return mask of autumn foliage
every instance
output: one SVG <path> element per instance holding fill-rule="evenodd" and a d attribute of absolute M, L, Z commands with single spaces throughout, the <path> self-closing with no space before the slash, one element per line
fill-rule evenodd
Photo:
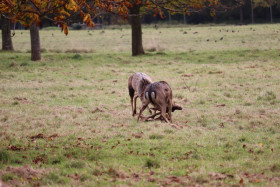
<path fill-rule="evenodd" d="M 124 1 L 116 0 L 112 1 L 98 0 L 93 1 L 79 0 L 15 0 L 5 0 L 1 2 L 0 9 L 1 13 L 10 18 L 12 22 L 19 22 L 26 27 L 27 27 L 34 23 L 40 25 L 43 18 L 52 20 L 54 22 L 61 25 L 61 28 L 67 36 L 68 30 L 67 22 L 73 15 L 80 14 L 81 20 L 89 26 L 94 28 L 93 18 L 95 18 L 91 16 L 100 16 L 104 12 L 116 12 L 122 16 L 127 15 L 127 9 L 130 5 L 129 1 Z"/>
<path fill-rule="evenodd" d="M 162 18 L 163 16 L 162 10 L 167 10 L 172 12 L 176 12 L 188 14 L 206 8 L 210 8 L 213 10 L 221 4 L 220 0 L 198 0 L 200 1 L 186 0 L 173 1 L 167 0 L 113 0 L 109 1 L 105 0 L 95 0 L 93 1 L 79 0 L 12 0 L 4 0 L 0 6 L 0 11 L 10 18 L 14 22 L 19 22 L 26 27 L 27 27 L 34 23 L 40 25 L 43 18 L 52 20 L 54 22 L 61 25 L 61 29 L 67 36 L 68 32 L 68 23 L 71 16 L 80 14 L 82 22 L 86 23 L 89 27 L 94 27 L 93 18 L 101 16 L 105 12 L 109 12 L 117 14 L 121 16 L 125 19 L 128 18 L 129 13 L 129 9 L 135 5 L 139 5 L 143 8 L 153 10 L 155 17 L 158 13 Z"/>

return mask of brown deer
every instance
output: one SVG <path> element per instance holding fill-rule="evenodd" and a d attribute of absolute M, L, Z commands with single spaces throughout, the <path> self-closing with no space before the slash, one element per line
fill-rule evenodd
<path fill-rule="evenodd" d="M 163 119 L 161 115 L 161 114 L 160 108 L 150 108 L 155 111 L 153 115 L 146 117 L 144 121 L 146 121 L 151 118 L 154 119 Z M 172 112 L 174 112 L 176 110 L 181 110 L 183 109 L 182 106 L 179 105 L 172 101 Z M 168 113 L 168 107 L 166 110 L 166 113 Z M 168 115 L 167 114 L 167 119 L 170 119 Z M 159 117 L 155 118 L 157 115 L 160 115 Z M 160 112 L 157 112 L 158 111 Z"/>
<path fill-rule="evenodd" d="M 161 117 L 168 123 L 172 122 L 172 117 L 171 112 L 175 110 L 182 110 L 182 107 L 172 102 L 173 97 L 171 88 L 170 87 L 167 82 L 163 81 L 159 81 L 148 85 L 144 91 L 145 97 L 143 97 L 142 107 L 141 108 L 138 117 L 138 121 L 142 114 L 142 113 L 150 103 L 155 107 L 155 113 L 151 116 L 147 117 L 145 120 L 150 119 L 148 118 L 153 118 L 157 115 L 161 114 Z M 161 111 L 157 113 L 156 110 L 157 110 Z M 168 113 L 168 118 L 166 114 L 166 113 Z"/>
<path fill-rule="evenodd" d="M 147 75 L 144 73 L 139 73 L 139 72 L 131 75 L 128 80 L 128 87 L 129 93 L 131 100 L 132 111 L 132 115 L 133 117 L 136 113 L 136 101 L 138 96 L 143 104 L 144 98 L 144 91 L 148 85 L 150 85 L 152 82 L 151 78 Z M 135 94 L 136 91 L 136 96 Z"/>

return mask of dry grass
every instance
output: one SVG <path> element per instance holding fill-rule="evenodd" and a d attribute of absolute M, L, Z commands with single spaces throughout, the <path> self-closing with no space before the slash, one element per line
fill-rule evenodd
<path fill-rule="evenodd" d="M 107 186 L 113 184 L 119 186 L 153 186 L 176 185 L 188 186 L 195 185 L 251 185 L 278 186 L 280 182 L 279 156 L 280 152 L 279 135 L 280 96 L 279 73 L 279 44 L 274 41 L 278 25 L 259 25 L 257 26 L 243 26 L 168 28 L 154 30 L 150 28 L 144 29 L 144 38 L 153 37 L 147 49 L 155 47 L 157 51 L 138 57 L 130 57 L 129 37 L 124 43 L 115 36 L 125 33 L 129 34 L 129 30 L 106 30 L 103 34 L 96 30 L 90 35 L 99 41 L 89 40 L 88 31 L 82 31 L 77 38 L 78 32 L 72 30 L 67 40 L 61 33 L 54 33 L 54 39 L 62 45 L 53 45 L 50 39 L 41 41 L 45 51 L 42 62 L 31 62 L 27 53 L 1 53 L 0 74 L 0 179 L 10 184 L 17 182 L 21 185 L 91 185 Z M 173 115 L 174 123 L 170 125 L 159 121 L 137 123 L 131 115 L 131 110 L 127 88 L 127 79 L 132 72 L 146 72 L 154 81 L 165 80 L 172 86 L 175 101 L 184 107 L 183 111 L 176 111 Z M 11 164 L 13 168 L 20 168 L 24 165 L 28 165 L 39 171 L 42 167 L 47 171 L 34 178 L 20 180 L 20 175 L 6 170 Z M 28 50 L 28 45 L 23 37 L 14 42 L 17 49 Z M 209 42 L 220 35 L 220 28 L 224 33 L 224 38 L 215 44 Z M 61 51 L 77 51 L 85 53 L 51 53 L 50 49 Z M 47 36 L 56 31 L 40 31 L 41 37 Z M 246 43 L 240 47 L 239 40 L 247 38 Z M 164 46 L 164 52 L 158 52 L 158 46 Z M 184 38 L 180 40 L 176 33 L 181 33 Z M 230 29 L 240 31 L 231 33 L 225 31 Z M 95 45 L 76 41 L 91 41 Z M 74 43 L 83 43 L 70 46 L 70 41 Z M 256 32 L 265 37 L 254 36 Z M 83 52 L 93 50 L 94 54 Z M 107 41 L 112 41 L 109 47 Z M 157 34 L 161 30 L 162 35 Z M 215 30 L 219 32 L 209 32 Z"/>

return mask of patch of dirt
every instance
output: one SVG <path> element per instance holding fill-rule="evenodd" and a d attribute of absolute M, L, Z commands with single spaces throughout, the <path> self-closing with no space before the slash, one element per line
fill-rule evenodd
<path fill-rule="evenodd" d="M 248 179 L 249 182 L 252 183 L 258 183 L 263 180 L 267 180 L 267 177 L 264 176 L 264 173 L 251 174 L 247 172 L 246 172 L 242 174 L 242 177 Z"/>
<path fill-rule="evenodd" d="M 210 173 L 209 176 L 211 179 L 216 180 L 222 180 L 228 177 L 227 175 L 219 173 Z"/>
<path fill-rule="evenodd" d="M 55 133 L 55 134 L 49 136 L 48 139 L 49 140 L 53 140 L 55 138 L 59 137 L 59 135 Z"/>
<path fill-rule="evenodd" d="M 81 176 L 79 174 L 76 173 L 72 174 L 71 174 L 67 176 L 75 180 L 80 180 L 81 178 Z"/>
<path fill-rule="evenodd" d="M 44 174 L 44 170 L 36 170 L 31 167 L 27 165 L 25 165 L 21 167 L 16 167 L 8 166 L 6 169 L 6 171 L 14 174 L 18 175 L 18 176 L 28 180 L 31 179 L 33 179 L 35 177 L 39 177 L 43 175 Z"/>
<path fill-rule="evenodd" d="M 132 173 L 131 176 L 131 180 L 135 181 L 139 181 L 142 180 L 142 175 L 137 173 Z"/>
<path fill-rule="evenodd" d="M 45 138 L 45 135 L 41 133 L 38 134 L 30 137 L 30 139 L 34 140 L 35 139 L 41 139 Z"/>
<path fill-rule="evenodd" d="M 35 169 L 27 165 L 25 165 L 21 167 L 6 166 L 8 167 L 4 170 L 0 170 L 0 178 L 5 174 L 10 173 L 17 175 L 19 179 L 13 178 L 15 179 L 10 180 L 6 183 L 4 183 L 0 180 L 0 187 L 14 186 L 21 186 L 25 184 L 25 186 L 27 182 L 31 182 L 31 183 L 39 179 L 44 175 L 47 173 L 45 169 Z M 2 186 L 1 185 L 2 183 Z"/>
<path fill-rule="evenodd" d="M 18 101 L 21 103 L 35 103 L 31 101 L 30 101 L 26 98 L 22 97 L 14 97 L 13 100 Z"/>
<path fill-rule="evenodd" d="M 100 112 L 104 112 L 104 110 L 97 107 L 96 108 L 92 110 L 92 113 Z"/>
<path fill-rule="evenodd" d="M 248 182 L 253 183 L 259 183 L 263 181 L 267 181 L 278 184 L 280 183 L 280 176 L 268 177 L 263 174 L 265 173 L 250 173 L 246 172 L 241 174 L 241 177 L 248 180 Z"/>
<path fill-rule="evenodd" d="M 132 136 L 136 138 L 142 138 L 144 134 L 145 133 L 141 132 L 139 133 L 132 133 Z"/>
<path fill-rule="evenodd" d="M 220 104 L 216 105 L 216 107 L 223 107 L 227 105 L 224 104 Z"/>
<path fill-rule="evenodd" d="M 108 171 L 108 172 L 112 177 L 120 179 L 124 179 L 129 178 L 129 175 L 128 175 L 122 171 L 118 171 L 112 168 L 111 167 Z"/>
<path fill-rule="evenodd" d="M 126 126 L 123 124 L 118 124 L 114 125 L 111 125 L 111 128 L 120 128 Z"/>
<path fill-rule="evenodd" d="M 7 147 L 7 150 L 18 151 L 19 151 L 23 148 L 19 147 L 13 145 L 11 145 Z"/>
<path fill-rule="evenodd" d="M 0 187 L 9 187 L 9 185 L 0 180 Z"/>
<path fill-rule="evenodd" d="M 48 136 L 43 134 L 44 133 L 39 133 L 39 134 L 32 136 L 28 137 L 33 141 L 36 139 L 46 139 L 50 141 L 54 139 L 55 138 L 59 137 L 60 136 L 56 133 Z"/>
<path fill-rule="evenodd" d="M 167 176 L 162 182 L 161 180 L 161 185 L 164 186 L 188 186 L 189 181 L 190 177 L 186 176 L 182 177 L 174 176 Z"/>
<path fill-rule="evenodd" d="M 195 75 L 189 74 L 184 74 L 180 76 L 184 77 L 193 77 Z"/>

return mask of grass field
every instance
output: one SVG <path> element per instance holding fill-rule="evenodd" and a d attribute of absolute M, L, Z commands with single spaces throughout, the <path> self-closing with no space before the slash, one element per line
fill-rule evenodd
<path fill-rule="evenodd" d="M 280 24 L 271 25 L 223 26 L 194 26 L 156 29 L 149 27 L 143 29 L 144 46 L 147 54 L 137 57 L 132 57 L 130 51 L 130 29 L 112 29 L 88 31 L 70 31 L 67 37 L 57 30 L 40 30 L 43 60 L 39 62 L 30 62 L 30 44 L 28 31 L 17 31 L 13 40 L 16 53 L 0 52 L 0 180 L 12 185 L 83 186 L 212 186 L 280 186 L 280 49 Z M 134 72 L 145 72 L 155 81 L 164 80 L 168 82 L 173 90 L 175 102 L 183 106 L 183 111 L 174 111 L 172 125 L 160 121 L 138 122 L 131 115 L 131 109 L 127 87 L 128 77 Z"/>

